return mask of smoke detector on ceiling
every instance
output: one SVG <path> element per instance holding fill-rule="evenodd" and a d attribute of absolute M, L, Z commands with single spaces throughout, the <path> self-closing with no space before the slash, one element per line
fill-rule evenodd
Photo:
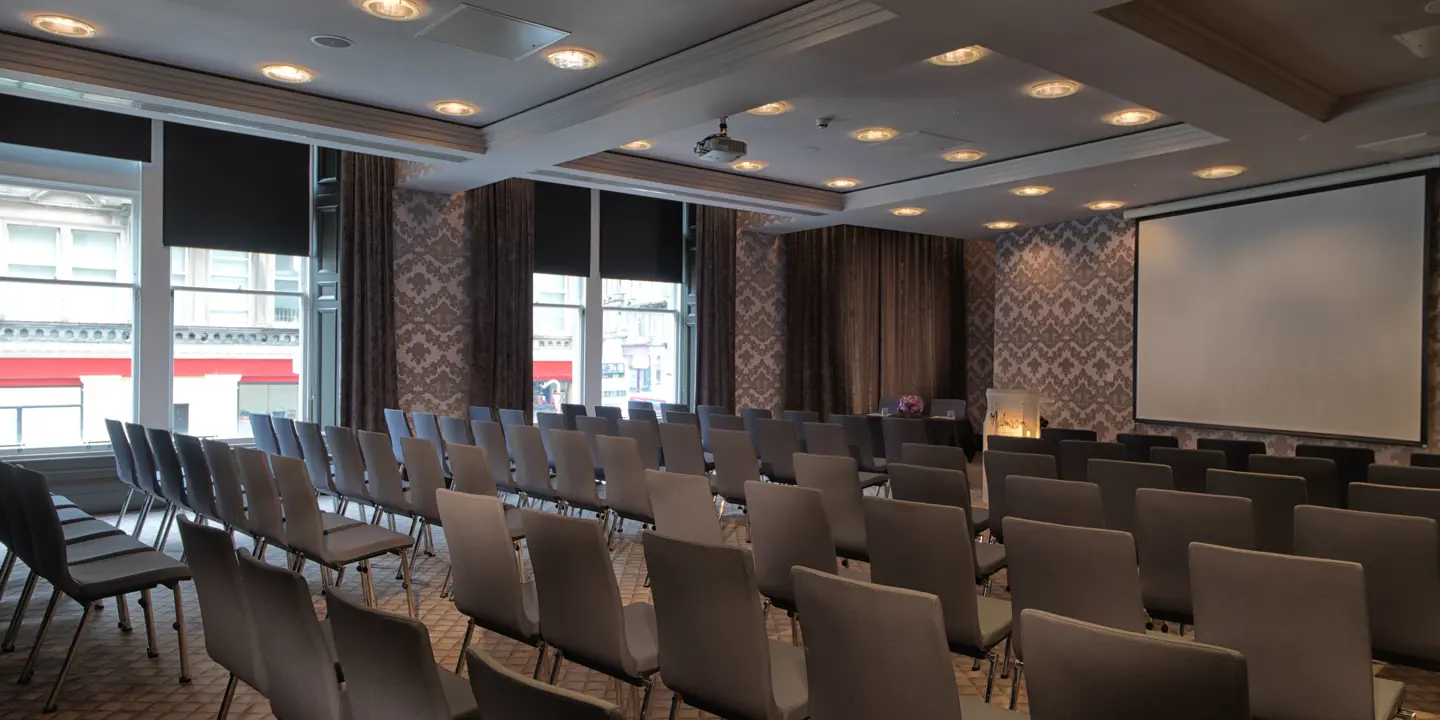
<path fill-rule="evenodd" d="M 344 49 L 353 46 L 354 42 L 347 38 L 335 35 L 316 35 L 310 39 L 312 43 L 322 47 L 334 49 Z"/>

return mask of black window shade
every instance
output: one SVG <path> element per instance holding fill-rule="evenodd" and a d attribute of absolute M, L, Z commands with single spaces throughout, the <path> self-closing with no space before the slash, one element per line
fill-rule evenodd
<path fill-rule="evenodd" d="M 589 188 L 536 181 L 534 203 L 534 273 L 588 277 L 590 272 L 591 192 Z"/>
<path fill-rule="evenodd" d="M 164 245 L 302 256 L 310 255 L 310 194 L 310 149 L 308 145 L 168 122 L 164 129 Z"/>
<path fill-rule="evenodd" d="M 0 142 L 98 156 L 143 162 L 151 162 L 151 119 L 9 95 L 0 95 Z"/>
<path fill-rule="evenodd" d="M 676 201 L 612 192 L 602 192 L 600 202 L 600 272 L 602 278 L 677 283 L 683 282 L 684 229 L 683 204 Z"/>

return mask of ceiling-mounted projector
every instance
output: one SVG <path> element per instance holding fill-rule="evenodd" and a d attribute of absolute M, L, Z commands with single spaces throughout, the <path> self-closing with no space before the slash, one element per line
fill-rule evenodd
<path fill-rule="evenodd" d="M 694 153 L 703 160 L 728 163 L 737 160 L 745 155 L 748 149 L 746 142 L 728 137 L 727 118 L 722 118 L 718 133 L 710 135 L 695 144 Z"/>

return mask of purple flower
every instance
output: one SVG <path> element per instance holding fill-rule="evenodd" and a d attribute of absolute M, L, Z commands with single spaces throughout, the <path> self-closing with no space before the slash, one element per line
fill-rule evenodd
<path fill-rule="evenodd" d="M 898 412 L 907 415 L 918 415 L 922 413 L 924 408 L 924 404 L 923 399 L 915 395 L 904 395 L 899 398 L 898 407 Z"/>

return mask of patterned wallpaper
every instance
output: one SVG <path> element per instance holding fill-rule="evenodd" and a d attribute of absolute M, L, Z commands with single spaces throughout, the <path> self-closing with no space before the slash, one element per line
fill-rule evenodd
<path fill-rule="evenodd" d="M 736 407 L 770 408 L 778 414 L 783 403 L 781 387 L 785 345 L 784 250 L 778 236 L 760 234 L 756 229 L 783 219 L 775 216 L 741 211 L 737 214 L 736 271 Z"/>
<path fill-rule="evenodd" d="M 409 411 L 426 411 L 464 417 L 467 410 L 468 378 L 468 355 L 471 347 L 469 281 L 469 253 L 465 227 L 466 197 L 463 193 L 450 196 L 396 188 L 394 202 L 396 314 L 399 408 Z"/>
<path fill-rule="evenodd" d="M 994 386 L 994 371 L 996 248 L 993 242 L 974 240 L 964 240 L 964 264 L 967 334 L 966 341 L 967 357 L 966 362 L 967 414 L 976 431 L 982 429 L 986 410 L 986 390 Z"/>

